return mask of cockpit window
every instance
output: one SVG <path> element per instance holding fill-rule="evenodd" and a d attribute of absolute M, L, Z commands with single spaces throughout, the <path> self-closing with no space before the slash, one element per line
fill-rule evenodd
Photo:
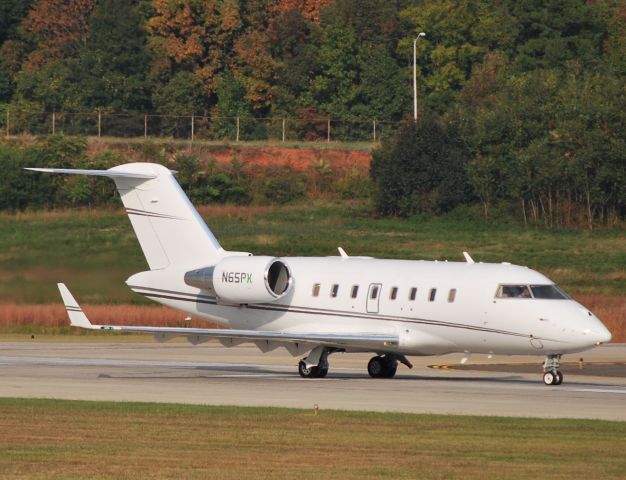
<path fill-rule="evenodd" d="M 558 286 L 553 284 L 547 285 L 499 285 L 496 295 L 496 298 L 524 298 L 547 299 L 569 299 L 570 297 L 562 290 Z"/>
<path fill-rule="evenodd" d="M 526 285 L 500 285 L 497 292 L 496 297 L 499 298 L 532 298 L 529 287 Z"/>
<path fill-rule="evenodd" d="M 541 299 L 568 299 L 569 297 L 565 292 L 555 285 L 531 285 L 530 287 L 533 294 L 534 298 Z"/>

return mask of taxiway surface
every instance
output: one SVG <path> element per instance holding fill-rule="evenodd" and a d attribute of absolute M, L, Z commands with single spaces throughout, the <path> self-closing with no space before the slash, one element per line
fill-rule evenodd
<path fill-rule="evenodd" d="M 359 354 L 335 354 L 330 357 L 331 371 L 326 379 L 301 379 L 297 373 L 297 361 L 283 350 L 262 354 L 254 347 L 225 348 L 211 344 L 194 347 L 183 343 L 160 344 L 138 343 L 45 343 L 33 342 L 0 343 L 0 397 L 14 397 L 187 403 L 222 405 L 263 406 L 332 409 L 560 418 L 590 418 L 626 421 L 626 376 L 599 376 L 596 369 L 582 369 L 573 376 L 566 373 L 564 384 L 558 387 L 546 387 L 541 380 L 541 358 L 498 357 L 488 361 L 484 356 L 473 357 L 471 361 L 480 365 L 510 363 L 531 363 L 531 368 L 511 368 L 511 372 L 482 370 L 440 368 L 435 370 L 428 365 L 457 363 L 462 356 L 410 358 L 416 364 L 412 371 L 400 365 L 395 379 L 370 379 L 365 367 L 371 355 Z M 564 361 L 576 362 L 584 355 L 585 363 L 626 364 L 626 345 L 607 345 L 577 356 L 564 357 Z"/>

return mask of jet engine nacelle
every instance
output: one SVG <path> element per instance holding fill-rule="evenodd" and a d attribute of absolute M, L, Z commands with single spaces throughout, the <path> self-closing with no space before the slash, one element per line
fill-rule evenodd
<path fill-rule="evenodd" d="M 214 266 L 191 271 L 185 274 L 185 283 L 205 290 L 214 292 L 220 302 L 237 304 L 260 303 L 266 303 L 275 301 L 287 294 L 291 287 L 293 279 L 286 263 L 276 257 L 260 256 L 234 256 L 223 259 Z"/>

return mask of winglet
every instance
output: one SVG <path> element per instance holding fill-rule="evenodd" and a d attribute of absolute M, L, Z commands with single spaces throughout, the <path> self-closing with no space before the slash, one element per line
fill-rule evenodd
<path fill-rule="evenodd" d="M 66 286 L 62 283 L 57 283 L 64 304 L 69 317 L 71 326 L 89 329 L 98 329 L 99 327 L 92 325 L 87 317 Z"/>

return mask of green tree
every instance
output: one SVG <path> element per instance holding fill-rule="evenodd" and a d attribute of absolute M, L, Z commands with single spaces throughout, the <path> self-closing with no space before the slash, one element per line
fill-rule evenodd
<path fill-rule="evenodd" d="M 470 179 L 488 214 L 491 205 L 504 201 L 527 220 L 542 221 L 547 225 L 586 224 L 590 229 L 598 222 L 606 223 L 624 216 L 625 178 L 623 129 L 626 107 L 623 85 L 618 76 L 601 71 L 589 72 L 575 64 L 565 71 L 557 69 L 537 70 L 511 75 L 501 61 L 492 58 L 477 69 L 463 91 L 459 118 L 465 119 L 463 132 L 472 153 L 469 171 Z"/>
<path fill-rule="evenodd" d="M 252 119 L 252 111 L 250 103 L 246 99 L 246 90 L 244 85 L 233 77 L 230 72 L 226 72 L 220 78 L 217 84 L 216 92 L 218 100 L 214 113 L 213 127 L 216 133 L 222 137 L 233 140 L 236 138 L 237 120 L 239 116 L 239 135 L 240 139 L 247 139 L 254 138 L 260 133 L 255 130 L 259 127 Z"/>
<path fill-rule="evenodd" d="M 626 2 L 618 2 L 617 6 L 613 9 L 609 9 L 607 13 L 608 14 L 607 25 L 608 35 L 605 44 L 606 51 L 605 60 L 611 70 L 622 77 L 626 76 Z"/>
<path fill-rule="evenodd" d="M 177 73 L 165 84 L 158 85 L 154 88 L 153 93 L 152 102 L 157 112 L 165 115 L 184 116 L 184 118 L 172 117 L 160 117 L 160 131 L 167 133 L 175 137 L 189 137 L 190 133 L 190 123 L 189 116 L 201 113 L 205 110 L 202 97 L 199 93 L 201 89 L 196 77 L 190 72 L 181 71 Z"/>
<path fill-rule="evenodd" d="M 353 108 L 353 112 L 356 116 L 369 119 L 374 118 L 388 120 L 400 120 L 405 113 L 409 110 L 411 103 L 410 91 L 403 79 L 401 70 L 394 59 L 384 47 L 369 44 L 362 47 L 359 55 L 360 67 L 361 98 L 360 103 Z"/>
<path fill-rule="evenodd" d="M 465 171 L 469 154 L 456 126 L 443 121 L 432 114 L 428 113 L 421 118 L 419 122 L 407 121 L 394 137 L 384 143 L 372 153 L 371 176 L 374 186 L 376 207 L 380 214 L 389 215 L 407 216 L 418 213 L 426 213 L 437 214 L 449 211 L 468 200 L 469 187 Z"/>
<path fill-rule="evenodd" d="M 150 108 L 150 100 L 146 85 L 146 79 L 150 60 L 146 48 L 147 37 L 144 27 L 149 11 L 146 0 L 139 0 L 130 3 L 124 0 L 102 0 L 96 7 L 90 19 L 91 23 L 88 40 L 76 66 L 76 74 L 81 84 L 83 94 L 82 103 L 84 107 L 105 109 L 115 111 L 144 111 Z"/>
<path fill-rule="evenodd" d="M 313 22 L 305 18 L 299 9 L 290 9 L 272 18 L 268 27 L 272 56 L 274 60 L 274 66 L 275 83 L 273 87 L 272 104 L 272 112 L 283 114 L 293 114 L 306 105 L 304 97 L 309 87 L 309 83 L 316 71 L 316 55 L 319 30 Z"/>
<path fill-rule="evenodd" d="M 355 34 L 352 29 L 341 24 L 337 23 L 326 29 L 319 49 L 317 62 L 319 70 L 317 75 L 312 79 L 310 92 L 311 103 L 325 113 L 338 118 L 346 118 L 350 116 L 352 107 L 358 100 L 360 92 L 359 79 L 359 67 L 358 60 L 359 48 Z"/>
<path fill-rule="evenodd" d="M 56 190 L 56 186 L 49 175 L 23 171 L 27 167 L 47 167 L 45 160 L 36 147 L 22 148 L 13 145 L 1 144 L 0 149 L 0 160 L 3 171 L 0 186 L 0 210 L 7 210 L 11 211 L 22 210 L 26 208 L 45 208 L 53 205 Z"/>
<path fill-rule="evenodd" d="M 14 76 L 18 69 L 15 65 L 17 58 L 21 57 L 18 45 L 23 47 L 23 43 L 16 40 L 18 37 L 18 28 L 22 20 L 26 15 L 30 2 L 29 0 L 5 0 L 0 3 L 0 103 L 9 102 L 12 96 L 15 87 L 14 82 Z"/>
<path fill-rule="evenodd" d="M 573 60 L 590 69 L 599 63 L 602 53 L 602 45 L 606 32 L 606 26 L 601 19 L 600 14 L 602 6 L 595 2 L 587 2 L 583 0 L 555 0 L 547 2 L 540 0 L 506 0 L 504 3 L 515 20 L 515 37 L 511 52 L 514 67 L 521 72 L 537 68 L 548 68 L 563 67 L 566 62 Z"/>
<path fill-rule="evenodd" d="M 20 23 L 25 16 L 27 12 L 31 2 L 30 0 L 3 0 L 0 4 L 0 46 L 7 40 L 16 37 L 18 28 Z"/>
<path fill-rule="evenodd" d="M 509 49 L 512 42 L 515 30 L 515 25 L 505 8 L 499 3 L 495 4 L 487 0 L 444 0 L 436 2 L 425 0 L 417 0 L 401 12 L 402 18 L 412 26 L 410 36 L 401 40 L 399 48 L 412 63 L 412 50 L 413 40 L 419 32 L 425 31 L 427 36 L 417 41 L 418 63 L 420 70 L 421 102 L 424 106 L 443 112 L 455 102 L 461 89 L 471 73 L 474 64 L 481 61 L 483 57 L 488 51 Z"/>
<path fill-rule="evenodd" d="M 18 108 L 23 105 L 31 107 L 34 112 L 72 110 L 80 106 L 79 95 L 79 86 L 75 79 L 71 60 L 60 60 L 45 65 L 33 70 L 24 69 L 16 75 L 16 87 L 14 97 L 14 103 Z"/>
<path fill-rule="evenodd" d="M 379 46 L 390 52 L 394 51 L 400 36 L 399 2 L 384 0 L 335 0 L 321 10 L 320 21 L 322 25 L 340 24 L 350 28 L 354 32 L 357 42 L 361 45 L 369 44 Z"/>

